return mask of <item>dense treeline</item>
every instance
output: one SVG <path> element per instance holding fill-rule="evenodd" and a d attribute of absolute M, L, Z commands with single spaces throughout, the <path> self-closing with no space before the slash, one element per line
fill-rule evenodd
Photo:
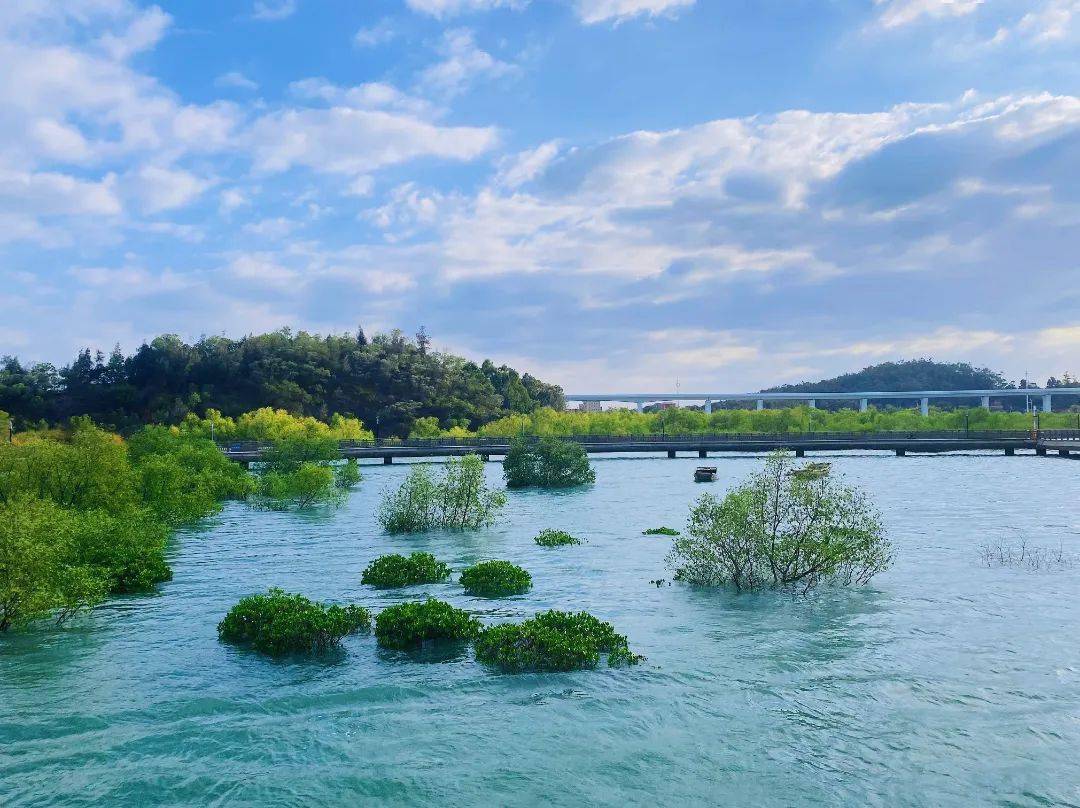
<path fill-rule="evenodd" d="M 176 424 L 190 414 L 203 416 L 212 409 L 229 418 L 267 406 L 329 422 L 334 414 L 355 417 L 384 436 L 408 434 L 417 418 L 434 418 L 441 428 L 475 428 L 510 412 L 527 413 L 539 407 L 562 408 L 562 389 L 508 367 L 474 363 L 460 357 L 431 350 L 430 341 L 422 329 L 413 340 L 396 331 L 367 339 L 361 328 L 356 334 L 323 336 L 285 330 L 241 338 L 205 337 L 190 345 L 174 335 L 159 336 L 127 357 L 117 347 L 109 357 L 84 349 L 71 364 L 58 369 L 47 363 L 25 365 L 12 356 L 0 359 L 0 410 L 11 414 L 18 424 L 43 421 L 59 424 L 74 416 L 90 416 L 95 422 L 127 433 L 144 423 Z"/>

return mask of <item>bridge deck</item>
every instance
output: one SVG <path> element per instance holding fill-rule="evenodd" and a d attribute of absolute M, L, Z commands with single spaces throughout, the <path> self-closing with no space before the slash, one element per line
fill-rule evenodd
<path fill-rule="evenodd" d="M 589 454 L 667 452 L 716 452 L 759 453 L 782 449 L 800 451 L 829 451 L 878 450 L 902 453 L 934 453 L 970 450 L 1044 450 L 1080 453 L 1080 430 L 1056 430 L 1036 436 L 1026 431 L 960 431 L 915 432 L 839 433 L 651 435 L 639 436 L 570 436 L 565 439 L 580 443 Z M 341 441 L 338 447 L 343 458 L 390 460 L 394 458 L 456 456 L 474 453 L 486 456 L 507 454 L 510 442 L 505 438 L 468 438 L 366 441 Z M 242 462 L 258 461 L 269 443 L 242 442 L 222 446 L 224 453 L 230 458 Z"/>

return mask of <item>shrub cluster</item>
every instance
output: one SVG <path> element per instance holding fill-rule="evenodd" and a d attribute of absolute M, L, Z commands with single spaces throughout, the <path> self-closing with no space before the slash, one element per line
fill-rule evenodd
<path fill-rule="evenodd" d="M 226 641 L 250 645 L 254 649 L 266 654 L 277 655 L 294 652 L 320 652 L 338 644 L 343 637 L 370 628 L 370 616 L 365 608 L 354 605 L 341 606 L 335 605 L 327 606 L 296 594 L 292 595 L 274 587 L 266 594 L 253 595 L 242 599 L 232 608 L 218 626 L 219 637 Z"/>
<path fill-rule="evenodd" d="M 804 475 L 795 469 L 790 455 L 780 452 L 771 455 L 763 471 L 751 476 L 720 501 L 706 493 L 691 508 L 688 535 L 675 538 L 668 562 L 675 570 L 677 579 L 700 585 L 730 584 L 739 590 L 767 587 L 790 588 L 805 592 L 822 583 L 863 584 L 891 563 L 891 549 L 878 513 L 864 493 L 825 474 Z"/>
<path fill-rule="evenodd" d="M 464 570 L 459 581 L 469 594 L 485 597 L 503 597 L 525 593 L 531 588 L 532 582 L 531 575 L 524 569 L 504 560 L 491 560 L 481 562 Z"/>
<path fill-rule="evenodd" d="M 505 624 L 482 629 L 475 642 L 476 659 L 509 672 L 536 671 L 569 671 L 596 667 L 602 653 L 608 654 L 608 665 L 635 664 L 643 659 L 629 650 L 626 637 L 617 633 L 610 624 L 602 621 L 585 612 L 570 613 L 551 610 L 518 624 Z"/>
<path fill-rule="evenodd" d="M 396 554 L 383 555 L 372 561 L 362 574 L 362 583 L 381 588 L 394 588 L 423 583 L 435 583 L 445 580 L 451 573 L 449 566 L 437 560 L 431 553 L 415 552 L 407 556 Z"/>
<path fill-rule="evenodd" d="M 543 437 L 538 440 L 519 437 L 512 440 L 503 465 L 507 488 L 539 487 L 550 488 L 571 487 L 595 482 L 595 472 L 591 467 L 587 454 L 580 444 L 555 437 Z"/>
<path fill-rule="evenodd" d="M 547 529 L 538 534 L 534 539 L 535 543 L 542 546 L 550 547 L 568 545 L 580 545 L 582 541 L 566 532 L 553 529 Z"/>
<path fill-rule="evenodd" d="M 143 591 L 172 576 L 165 559 L 165 547 L 171 528 L 217 512 L 223 499 L 244 496 L 250 488 L 246 472 L 223 457 L 210 441 L 193 436 L 182 436 L 160 427 L 147 427 L 126 442 L 93 426 L 87 419 L 75 419 L 68 430 L 57 430 L 46 436 L 27 435 L 17 444 L 0 443 L 0 632 L 51 616 L 59 622 L 93 606 L 111 593 Z"/>
<path fill-rule="evenodd" d="M 338 444 L 332 437 L 291 437 L 277 442 L 265 450 L 255 472 L 257 483 L 252 502 L 257 506 L 278 510 L 290 507 L 304 509 L 319 505 L 336 505 L 343 502 L 347 491 L 362 479 L 356 460 L 337 462 Z"/>
<path fill-rule="evenodd" d="M 393 534 L 421 532 L 437 528 L 465 530 L 476 529 L 492 523 L 506 502 L 506 493 L 489 489 L 485 484 L 483 460 L 477 455 L 469 455 L 447 461 L 441 479 L 435 480 L 426 464 L 413 466 L 407 478 L 397 490 L 387 494 L 381 503 L 377 516 L 386 531 Z"/>
<path fill-rule="evenodd" d="M 404 650 L 418 648 L 428 641 L 467 641 L 473 639 L 480 629 L 480 622 L 465 611 L 435 598 L 424 601 L 403 603 L 390 606 L 378 614 L 375 625 L 375 634 L 380 645 L 387 648 Z"/>
<path fill-rule="evenodd" d="M 654 535 L 677 536 L 681 535 L 680 531 L 666 526 L 660 526 L 662 527 L 651 528 L 643 531 L 643 535 Z"/>

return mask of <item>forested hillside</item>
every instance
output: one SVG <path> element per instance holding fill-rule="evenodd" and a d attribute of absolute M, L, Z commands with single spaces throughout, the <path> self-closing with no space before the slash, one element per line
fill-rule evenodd
<path fill-rule="evenodd" d="M 435 417 L 443 428 L 460 426 L 472 429 L 512 412 L 527 413 L 538 407 L 563 408 L 562 389 L 488 360 L 478 364 L 450 354 L 433 351 L 423 329 L 413 340 L 396 331 L 367 339 L 361 329 L 354 335 L 323 336 L 286 330 L 238 339 L 205 337 L 190 345 L 174 335 L 161 335 L 126 357 L 117 348 L 109 357 L 83 350 L 70 365 L 58 369 L 50 364 L 25 365 L 11 356 L 0 361 L 0 409 L 24 423 L 42 420 L 55 423 L 76 415 L 89 415 L 95 422 L 126 431 L 142 423 L 177 423 L 189 413 L 202 414 L 212 408 L 230 417 L 263 407 L 273 407 L 326 420 L 334 413 L 356 417 L 383 435 L 407 435 L 417 417 Z"/>
<path fill-rule="evenodd" d="M 769 388 L 763 392 L 812 391 L 830 391 L 835 392 L 864 391 L 947 390 L 970 389 L 1000 389 L 1013 388 L 1017 386 L 1008 382 L 1001 373 L 985 368 L 977 368 L 967 363 L 944 363 L 926 359 L 917 359 L 908 361 L 888 362 L 867 367 L 862 370 L 815 382 L 805 382 Z"/>

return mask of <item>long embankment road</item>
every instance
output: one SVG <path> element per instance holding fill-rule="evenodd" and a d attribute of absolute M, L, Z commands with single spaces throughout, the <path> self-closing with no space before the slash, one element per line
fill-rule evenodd
<path fill-rule="evenodd" d="M 1019 431 L 929 431 L 846 433 L 839 432 L 711 434 L 620 436 L 565 436 L 561 439 L 577 442 L 590 454 L 632 453 L 664 453 L 673 458 L 681 453 L 706 458 L 711 453 L 761 453 L 784 449 L 803 457 L 807 452 L 867 451 L 891 451 L 897 455 L 984 450 L 996 450 L 1010 456 L 1022 450 L 1041 455 L 1052 453 L 1065 457 L 1080 457 L 1080 429 L 1069 430 Z M 340 441 L 339 448 L 341 458 L 380 459 L 388 465 L 396 459 L 457 456 L 476 453 L 486 459 L 507 455 L 510 439 L 505 437 L 364 440 Z M 235 442 L 221 446 L 226 456 L 241 463 L 258 462 L 271 443 Z"/>

